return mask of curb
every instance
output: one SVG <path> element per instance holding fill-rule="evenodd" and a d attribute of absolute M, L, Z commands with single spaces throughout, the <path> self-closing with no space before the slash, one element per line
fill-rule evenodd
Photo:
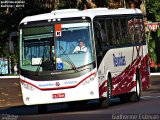
<path fill-rule="evenodd" d="M 20 78 L 20 76 L 0 76 L 0 80 L 2 77 L 2 79 L 9 78 Z M 158 73 L 150 73 L 150 76 L 160 76 L 160 72 Z"/>
<path fill-rule="evenodd" d="M 150 73 L 150 76 L 160 76 L 160 72 L 158 73 Z"/>
<path fill-rule="evenodd" d="M 2 77 L 2 79 L 9 78 L 20 78 L 20 76 L 0 76 L 0 80 Z"/>

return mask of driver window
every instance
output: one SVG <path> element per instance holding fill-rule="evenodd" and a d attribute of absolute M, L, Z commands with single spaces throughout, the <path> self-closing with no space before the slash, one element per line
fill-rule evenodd
<path fill-rule="evenodd" d="M 101 31 L 100 27 L 100 24 L 97 20 L 95 23 L 94 21 L 94 32 L 95 40 L 95 44 L 97 55 L 100 55 L 102 53 L 99 51 L 102 51 L 101 46 L 101 36 L 100 29 Z"/>

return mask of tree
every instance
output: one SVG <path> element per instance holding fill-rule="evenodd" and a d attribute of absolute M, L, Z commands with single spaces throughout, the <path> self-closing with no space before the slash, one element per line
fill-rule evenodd
<path fill-rule="evenodd" d="M 157 64 L 160 64 L 160 51 L 159 53 L 160 47 L 159 48 L 160 42 L 160 28 L 159 28 L 155 31 L 149 31 L 148 37 L 149 43 L 149 53 L 150 57 L 154 62 L 155 63 L 154 66 L 156 69 L 155 68 L 156 72 L 158 70 L 160 70 L 160 68 L 157 67 Z M 159 0 L 146 0 L 146 14 L 147 12 L 146 16 L 148 21 L 155 22 L 160 21 L 160 5 Z"/>
<path fill-rule="evenodd" d="M 9 53 L 9 36 L 11 32 L 18 31 L 18 27 L 21 20 L 26 16 L 38 14 L 48 12 L 50 11 L 49 6 L 46 6 L 51 4 L 40 4 L 46 0 L 34 0 L 36 1 L 30 0 L 26 0 L 26 3 L 24 8 L 14 8 L 8 7 L 0 8 L 0 57 L 9 58 L 10 56 L 11 61 L 14 61 L 13 66 L 18 60 L 18 39 L 14 41 L 15 45 L 14 43 L 15 52 L 13 53 Z"/>
<path fill-rule="evenodd" d="M 145 1 L 145 0 L 25 0 L 25 7 L 23 8 L 0 8 L 0 54 L 1 52 L 0 57 L 6 57 L 9 55 L 15 56 L 7 53 L 5 48 L 3 47 L 8 45 L 8 38 L 10 33 L 14 31 L 18 31 L 18 27 L 20 22 L 24 17 L 49 12 L 53 10 L 60 9 L 77 8 L 82 10 L 91 8 L 104 7 L 115 9 L 122 7 L 130 8 L 131 7 L 141 8 L 142 3 L 143 3 L 143 7 L 144 9 Z M 147 15 L 148 19 L 152 21 L 160 21 L 160 5 L 159 0 L 146 0 Z M 4 0 L 0 0 L 2 1 Z"/>
<path fill-rule="evenodd" d="M 146 0 L 146 4 L 147 14 L 147 19 L 153 22 L 158 21 L 160 21 L 160 4 L 159 0 Z"/>

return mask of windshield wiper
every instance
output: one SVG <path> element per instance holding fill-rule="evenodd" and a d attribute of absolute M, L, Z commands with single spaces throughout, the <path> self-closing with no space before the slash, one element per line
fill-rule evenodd
<path fill-rule="evenodd" d="M 44 57 L 44 56 L 47 52 L 47 51 L 44 47 L 43 54 L 43 55 L 40 62 L 38 66 L 35 74 L 38 75 L 39 71 L 40 71 L 40 67 L 43 67 Z"/>
<path fill-rule="evenodd" d="M 41 65 L 41 64 L 44 60 L 42 57 L 41 60 L 37 68 L 35 75 L 38 75 Z"/>
<path fill-rule="evenodd" d="M 68 60 L 67 64 L 68 62 L 71 67 L 75 72 L 79 72 L 74 64 L 68 55 L 69 54 L 64 54 Z M 62 46 L 60 46 L 60 50 L 64 53 L 65 52 Z"/>

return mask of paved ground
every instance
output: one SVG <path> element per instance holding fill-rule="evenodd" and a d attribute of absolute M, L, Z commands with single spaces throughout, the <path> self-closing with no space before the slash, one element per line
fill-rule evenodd
<path fill-rule="evenodd" d="M 91 120 L 89 119 L 96 120 L 122 119 L 123 118 L 118 118 L 126 115 L 126 117 L 133 117 L 137 118 L 133 120 L 149 120 L 151 119 L 160 120 L 160 76 L 154 76 L 152 77 L 151 78 L 151 82 L 152 86 L 146 91 L 143 91 L 142 96 L 140 102 L 136 103 L 122 103 L 118 100 L 115 99 L 111 100 L 111 106 L 107 109 L 101 109 L 96 106 L 96 104 L 88 104 L 90 105 L 84 107 L 82 106 L 78 108 L 68 108 L 66 104 L 48 105 L 48 112 L 45 114 L 38 114 L 37 111 L 37 106 L 24 106 L 22 100 L 21 94 L 20 91 L 20 87 L 18 83 L 18 79 L 14 79 L 0 80 L 1 84 L 0 85 L 0 95 L 1 93 L 0 100 L 1 98 L 0 105 L 0 119 L 5 120 L 8 118 L 7 120 L 32 120 L 30 119 L 39 120 L 70 120 L 68 119 L 75 120 Z M 127 116 L 129 115 L 135 115 L 133 116 Z M 8 87 L 4 86 L 9 86 L 9 89 Z"/>
<path fill-rule="evenodd" d="M 8 78 L 10 79 L 0 79 L 0 108 L 3 107 L 9 107 L 14 106 L 23 105 L 22 96 L 20 88 L 19 79 L 17 78 L 13 78 L 15 79 Z"/>
<path fill-rule="evenodd" d="M 21 92 L 20 87 L 19 80 L 18 78 L 10 79 L 12 78 L 6 79 L 4 79 L 0 78 L 0 108 L 4 107 L 19 106 L 23 105 L 22 95 Z M 144 96 L 150 93 L 151 91 L 153 94 L 158 92 L 159 94 L 160 92 L 160 76 L 151 76 L 151 85 L 152 85 L 149 89 L 142 93 L 143 97 Z"/>

